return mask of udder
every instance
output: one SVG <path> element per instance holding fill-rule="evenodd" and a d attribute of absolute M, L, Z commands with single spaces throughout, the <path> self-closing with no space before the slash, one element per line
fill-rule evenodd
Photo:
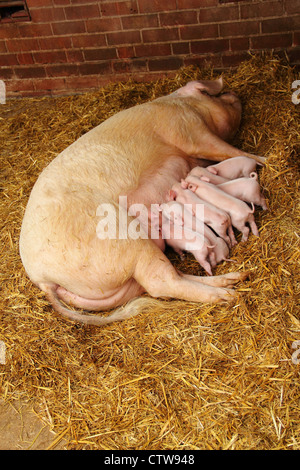
<path fill-rule="evenodd" d="M 151 168 L 145 171 L 140 180 L 139 186 L 127 194 L 128 202 L 128 206 L 135 203 L 142 203 L 148 207 L 152 204 L 160 204 L 166 201 L 166 197 L 169 190 L 176 181 L 178 182 L 187 175 L 191 168 L 189 162 L 179 157 L 172 157 L 162 163 L 162 166 L 154 170 Z"/>
<path fill-rule="evenodd" d="M 127 205 L 128 209 L 132 204 L 142 204 L 146 206 L 148 210 L 148 221 L 141 220 L 141 224 L 150 238 L 151 236 L 151 212 L 151 205 L 160 204 L 167 201 L 167 194 L 175 182 L 178 182 L 188 174 L 192 165 L 184 159 L 179 157 L 172 157 L 162 163 L 162 166 L 154 170 L 151 168 L 142 175 L 139 186 L 127 194 Z M 165 250 L 165 243 L 160 233 L 159 238 L 152 239 L 161 250 Z"/>

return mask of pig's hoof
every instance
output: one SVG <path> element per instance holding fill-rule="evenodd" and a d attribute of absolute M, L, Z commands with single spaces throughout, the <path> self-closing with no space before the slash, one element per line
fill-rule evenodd
<path fill-rule="evenodd" d="M 249 276 L 249 272 L 230 272 L 232 273 L 227 273 L 222 276 L 222 287 L 232 287 L 237 283 L 244 280 Z"/>
<path fill-rule="evenodd" d="M 235 290 L 227 288 L 219 288 L 218 291 L 217 296 L 218 294 L 218 302 L 228 301 L 235 298 L 237 296 L 237 292 Z"/>
<path fill-rule="evenodd" d="M 256 161 L 263 165 L 265 165 L 267 159 L 265 158 L 267 157 L 257 156 L 256 157 Z"/>

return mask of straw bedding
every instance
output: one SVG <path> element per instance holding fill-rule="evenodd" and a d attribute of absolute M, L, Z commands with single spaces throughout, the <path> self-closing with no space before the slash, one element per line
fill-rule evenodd
<path fill-rule="evenodd" d="M 118 111 L 170 92 L 192 79 L 218 77 L 218 73 L 211 69 L 184 68 L 173 78 L 150 83 L 115 83 L 86 95 L 55 98 L 13 100 L 0 107 L 1 189 L 1 253 L 0 340 L 6 344 L 6 364 L 0 364 L 1 396 L 10 402 L 19 398 L 29 400 L 35 411 L 58 434 L 50 449 L 63 437 L 69 449 L 177 449 L 300 449 L 300 395 L 298 354 L 292 343 L 300 340 L 299 277 L 299 135 L 298 129 L 300 105 L 292 104 L 291 83 L 298 77 L 285 61 L 272 56 L 250 58 L 235 71 L 223 73 L 227 87 L 236 91 L 242 99 L 244 108 L 242 125 L 234 143 L 248 152 L 268 156 L 267 166 L 260 171 L 259 177 L 270 211 L 256 210 L 255 217 L 260 230 L 260 238 L 251 235 L 246 245 L 240 243 L 231 251 L 235 264 L 226 262 L 217 267 L 215 274 L 236 270 L 250 270 L 250 280 L 239 285 L 239 300 L 226 304 L 196 304 L 174 300 L 164 301 L 164 309 L 155 308 L 132 319 L 102 328 L 73 324 L 56 316 L 43 295 L 26 277 L 18 255 L 18 239 L 22 217 L 31 188 L 42 169 L 63 149 L 81 135 Z M 170 249 L 168 255 L 174 264 L 187 273 L 203 274 L 203 270 L 190 255 L 183 263 Z"/>

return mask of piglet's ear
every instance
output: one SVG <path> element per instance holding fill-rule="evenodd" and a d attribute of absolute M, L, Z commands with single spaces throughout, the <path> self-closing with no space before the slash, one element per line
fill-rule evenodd
<path fill-rule="evenodd" d="M 188 187 L 188 183 L 183 179 L 181 179 L 181 186 L 183 189 L 187 189 Z"/>
<path fill-rule="evenodd" d="M 195 83 L 195 87 L 200 90 L 206 92 L 210 95 L 215 95 L 219 94 L 222 90 L 224 85 L 223 84 L 223 80 L 222 75 L 220 78 L 216 80 L 206 81 L 198 81 Z"/>

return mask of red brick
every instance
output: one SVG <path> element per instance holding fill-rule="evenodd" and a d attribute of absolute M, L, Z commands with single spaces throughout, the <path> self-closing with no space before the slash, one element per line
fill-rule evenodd
<path fill-rule="evenodd" d="M 0 67 L 6 67 L 11 66 L 18 65 L 18 61 L 16 55 L 14 54 L 1 54 L 0 57 Z"/>
<path fill-rule="evenodd" d="M 297 69 L 299 72 L 300 70 L 299 66 L 300 62 L 300 48 L 298 47 L 296 47 L 292 49 L 287 51 L 288 56 L 291 64 L 294 65 L 294 64 L 298 66 Z"/>
<path fill-rule="evenodd" d="M 54 7 L 50 8 L 42 8 L 34 9 L 30 10 L 31 17 L 33 22 L 39 23 L 59 21 L 64 21 L 65 19 L 65 13 L 63 8 L 58 8 L 60 7 L 52 8 Z"/>
<path fill-rule="evenodd" d="M 262 21 L 262 33 L 272 33 L 279 32 L 292 31 L 298 29 L 300 29 L 300 16 L 294 16 L 292 17 L 285 17 L 273 19 Z"/>
<path fill-rule="evenodd" d="M 159 26 L 159 22 L 158 15 L 156 14 L 149 14 L 145 15 L 137 15 L 127 16 L 121 17 L 121 20 L 123 29 L 138 29 L 138 30 L 146 28 L 151 28 Z"/>
<path fill-rule="evenodd" d="M 249 38 L 245 37 L 240 37 L 238 38 L 231 38 L 230 41 L 230 49 L 233 51 L 248 50 L 249 48 Z"/>
<path fill-rule="evenodd" d="M 34 63 L 32 54 L 30 53 L 19 53 L 21 54 L 16 54 L 16 57 L 18 61 L 19 65 L 30 65 Z"/>
<path fill-rule="evenodd" d="M 72 38 L 73 46 L 82 48 L 91 47 L 106 46 L 106 39 L 105 34 L 88 34 L 90 35 L 85 34 L 87 35 L 81 35 L 75 36 Z"/>
<path fill-rule="evenodd" d="M 52 27 L 54 35 L 68 35 L 84 33 L 86 29 L 84 21 L 73 21 L 75 22 L 69 21 L 65 21 L 67 22 L 53 23 L 52 22 Z"/>
<path fill-rule="evenodd" d="M 99 19 L 94 19 L 86 20 L 86 26 L 87 32 L 91 33 L 96 32 L 103 32 L 120 31 L 122 28 L 120 18 L 97 18 Z"/>
<path fill-rule="evenodd" d="M 104 61 L 102 62 L 95 63 L 89 64 L 91 63 L 85 63 L 81 64 L 78 66 L 79 72 L 81 75 L 91 75 L 96 74 L 107 73 L 111 72 L 111 62 L 109 61 Z"/>
<path fill-rule="evenodd" d="M 148 62 L 147 60 L 139 59 L 133 59 L 131 60 L 113 61 L 113 69 L 115 73 L 122 74 L 129 74 L 134 73 L 147 72 L 148 70 Z"/>
<path fill-rule="evenodd" d="M 214 8 L 200 9 L 200 23 L 213 23 L 234 20 L 239 19 L 239 6 L 221 6 L 223 7 Z"/>
<path fill-rule="evenodd" d="M 1 40 L 0 43 L 0 53 L 6 53 L 7 51 L 6 45 L 4 40 Z"/>
<path fill-rule="evenodd" d="M 175 43 L 172 43 L 172 53 L 175 55 L 185 54 L 189 54 L 190 52 L 190 42 L 179 42 Z"/>
<path fill-rule="evenodd" d="M 148 45 L 142 44 L 144 45 L 139 45 L 135 46 L 136 56 L 139 57 L 162 56 L 172 55 L 171 54 L 171 48 L 169 44 L 154 44 Z"/>
<path fill-rule="evenodd" d="M 161 28 L 145 30 L 142 31 L 143 42 L 147 43 L 166 42 L 173 41 L 177 41 L 179 38 L 179 32 L 178 27 L 170 28 L 171 27 L 167 28 Z"/>
<path fill-rule="evenodd" d="M 126 47 L 120 47 L 117 49 L 118 55 L 119 58 L 122 59 L 131 58 L 135 57 L 135 54 L 134 47 L 130 46 Z"/>
<path fill-rule="evenodd" d="M 181 39 L 192 39 L 213 38 L 218 37 L 218 25 L 216 24 L 209 24 L 211 25 L 206 25 L 184 26 L 180 28 L 180 33 Z"/>
<path fill-rule="evenodd" d="M 87 5 L 87 6 L 91 4 L 94 1 L 92 0 L 70 0 L 70 3 L 76 5 Z M 110 1 L 112 0 L 107 0 Z M 102 0 L 104 1 L 106 0 Z"/>
<path fill-rule="evenodd" d="M 35 89 L 38 90 L 50 91 L 51 90 L 65 89 L 65 80 L 62 78 L 46 78 L 42 80 L 36 80 L 34 81 Z"/>
<path fill-rule="evenodd" d="M 129 1 L 118 2 L 114 1 L 101 4 L 101 12 L 103 16 L 120 16 L 125 15 L 134 14 L 138 13 L 137 1 L 135 0 L 127 0 Z"/>
<path fill-rule="evenodd" d="M 242 36 L 244 37 L 250 35 L 259 33 L 259 22 L 257 21 L 239 21 L 241 22 L 226 23 L 220 24 L 220 35 L 221 37 L 232 36 Z"/>
<path fill-rule="evenodd" d="M 34 85 L 33 80 L 29 79 L 31 80 L 12 80 L 8 82 L 7 83 L 6 89 L 7 93 L 12 92 L 30 91 L 34 90 Z"/>
<path fill-rule="evenodd" d="M 283 48 L 292 46 L 292 33 L 288 33 L 290 34 L 279 34 L 260 36 L 255 37 L 251 38 L 251 49 L 266 49 Z"/>
<path fill-rule="evenodd" d="M 131 63 L 131 71 L 135 73 L 148 71 L 148 60 L 142 59 L 138 59 L 134 58 Z"/>
<path fill-rule="evenodd" d="M 216 6 L 218 5 L 218 0 L 177 0 L 178 4 L 178 10 L 187 9 L 203 8 L 207 7 Z"/>
<path fill-rule="evenodd" d="M 300 44 L 300 32 L 294 32 L 293 46 L 299 46 Z"/>
<path fill-rule="evenodd" d="M 35 37 L 34 39 L 14 39 L 7 41 L 7 48 L 9 52 L 17 52 L 30 51 L 34 51 L 39 50 L 39 45 L 38 41 Z"/>
<path fill-rule="evenodd" d="M 223 65 L 225 68 L 230 67 L 236 67 L 242 62 L 250 58 L 249 54 L 245 52 L 243 53 L 226 55 L 222 55 L 222 61 Z"/>
<path fill-rule="evenodd" d="M 217 40 L 199 41 L 195 42 L 197 41 L 191 43 L 191 52 L 196 54 L 201 53 L 199 54 L 208 53 L 214 53 L 228 51 L 229 49 L 229 40 L 221 39 L 215 39 Z"/>
<path fill-rule="evenodd" d="M 38 7 L 52 6 L 52 0 L 26 0 L 27 5 L 29 9 L 33 8 Z"/>
<path fill-rule="evenodd" d="M 41 67 L 34 66 L 30 67 L 17 67 L 14 69 L 16 77 L 21 78 L 19 79 L 36 78 L 41 78 L 46 76 L 46 73 L 44 67 Z"/>
<path fill-rule="evenodd" d="M 149 71 L 157 71 L 172 70 L 176 70 L 183 66 L 183 59 L 178 57 L 167 57 L 163 59 L 150 59 L 149 62 Z"/>
<path fill-rule="evenodd" d="M 129 44 L 140 43 L 141 41 L 140 32 L 138 31 L 124 31 L 120 32 L 108 33 L 106 34 L 108 45 L 116 45 Z"/>
<path fill-rule="evenodd" d="M 131 73 L 132 69 L 132 61 L 128 59 L 126 60 L 118 61 L 114 61 L 112 65 L 113 71 L 117 73 L 127 73 L 125 74 Z"/>
<path fill-rule="evenodd" d="M 285 0 L 285 8 L 287 13 L 290 14 L 291 12 L 291 14 L 295 13 L 295 14 L 299 13 L 300 9 L 300 0 Z"/>
<path fill-rule="evenodd" d="M 50 77 L 62 77 L 74 75 L 78 75 L 78 65 L 72 64 L 65 64 L 61 65 L 50 65 L 46 67 L 47 76 Z"/>
<path fill-rule="evenodd" d="M 70 0 L 53 0 L 53 4 L 56 5 L 68 5 L 70 4 Z"/>
<path fill-rule="evenodd" d="M 113 59 L 117 58 L 116 48 L 103 48 L 101 49 L 88 49 L 84 50 L 84 57 L 86 61 L 95 61 Z"/>
<path fill-rule="evenodd" d="M 223 66 L 222 61 L 221 54 L 215 55 L 211 55 L 207 54 L 209 55 L 188 57 L 184 59 L 184 65 L 191 65 L 196 66 L 199 68 L 204 68 L 208 66 L 208 65 L 222 70 Z"/>
<path fill-rule="evenodd" d="M 41 64 L 58 63 L 62 63 L 66 62 L 66 55 L 64 51 L 58 50 L 60 51 L 54 51 L 44 52 L 46 51 L 39 52 L 35 52 L 34 51 L 33 56 L 35 63 Z"/>
<path fill-rule="evenodd" d="M 66 53 L 68 63 L 79 63 L 83 61 L 84 59 L 82 50 L 77 50 L 71 49 L 73 50 L 67 50 Z"/>
<path fill-rule="evenodd" d="M 72 92 L 80 90 L 87 90 L 95 87 L 95 88 L 99 86 L 99 77 L 97 76 L 80 76 L 78 77 L 67 77 L 65 80 L 66 89 L 72 90 Z"/>
<path fill-rule="evenodd" d="M 73 20 L 91 18 L 95 18 L 100 16 L 100 12 L 97 4 L 92 4 L 87 6 L 85 5 L 80 6 L 80 5 L 65 7 L 64 12 L 65 10 L 66 19 L 69 20 Z"/>
<path fill-rule="evenodd" d="M 188 24 L 194 24 L 198 23 L 197 18 L 198 15 L 196 11 L 181 11 L 183 12 L 175 11 L 177 12 L 164 13 L 160 13 L 159 15 L 161 26 L 183 25 Z"/>
<path fill-rule="evenodd" d="M 150 0 L 152 1 L 146 0 L 138 0 L 139 7 L 140 13 L 149 13 L 161 11 L 170 11 L 175 10 L 177 9 L 176 0 Z"/>
<path fill-rule="evenodd" d="M 20 36 L 23 38 L 30 37 L 51 36 L 52 32 L 50 24 L 36 24 L 28 23 L 30 24 L 25 24 L 19 25 Z"/>
<path fill-rule="evenodd" d="M 1 22 L 0 35 L 0 39 L 6 39 L 15 38 L 19 38 L 20 36 L 19 29 L 19 25 L 18 25 L 14 23 L 6 24 L 2 24 Z"/>
<path fill-rule="evenodd" d="M 9 79 L 11 79 L 13 77 L 14 73 L 13 69 L 10 67 L 11 68 L 7 68 L 1 67 L 0 70 L 0 79 L 4 80 Z"/>
<path fill-rule="evenodd" d="M 264 2 L 258 2 L 250 4 L 241 5 L 241 18 L 244 19 L 267 17 L 272 17 L 279 16 L 283 14 L 283 1 L 266 1 Z"/>
<path fill-rule="evenodd" d="M 40 38 L 39 39 L 40 50 L 51 50 L 60 49 L 71 48 L 72 46 L 72 41 L 71 37 L 62 37 L 58 36 L 60 37 Z"/>

